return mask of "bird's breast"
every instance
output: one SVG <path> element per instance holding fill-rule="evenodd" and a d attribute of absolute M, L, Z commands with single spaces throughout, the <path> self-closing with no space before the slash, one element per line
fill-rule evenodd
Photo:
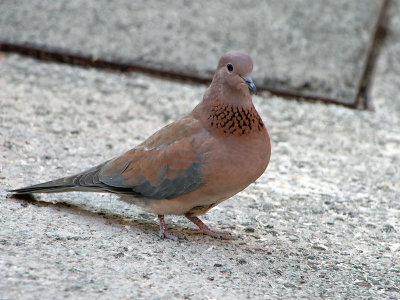
<path fill-rule="evenodd" d="M 268 165 L 270 157 L 270 142 L 268 134 L 265 129 L 244 137 L 235 137 L 219 138 L 217 142 L 211 143 L 213 145 L 206 155 L 202 172 L 203 172 L 205 180 L 205 184 L 210 188 L 210 192 L 222 197 L 225 195 L 229 197 L 244 189 L 262 175 Z"/>

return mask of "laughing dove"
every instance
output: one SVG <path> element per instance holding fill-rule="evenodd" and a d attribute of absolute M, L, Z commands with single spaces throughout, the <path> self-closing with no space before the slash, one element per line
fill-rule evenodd
<path fill-rule="evenodd" d="M 198 232 L 219 238 L 228 239 L 234 238 L 230 233 L 213 231 L 205 225 L 197 216 L 204 214 L 213 207 L 244 189 L 262 175 L 268 165 L 271 151 L 269 135 L 252 102 L 251 93 L 256 93 L 256 88 L 249 75 L 254 67 L 250 55 L 239 52 L 228 52 L 220 58 L 217 69 L 211 84 L 200 103 L 186 116 L 162 128 L 138 146 L 116 158 L 112 159 L 79 174 L 11 191 L 17 194 L 69 192 L 73 191 L 117 193 L 122 201 L 137 205 L 146 211 L 157 214 L 160 222 L 159 236 L 177 240 L 183 235 L 170 233 L 166 230 L 164 215 L 183 215 L 199 227 Z"/>

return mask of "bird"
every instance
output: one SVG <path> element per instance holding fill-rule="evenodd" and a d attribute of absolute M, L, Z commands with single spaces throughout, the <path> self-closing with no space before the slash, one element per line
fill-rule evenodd
<path fill-rule="evenodd" d="M 193 231 L 217 238 L 230 240 L 238 238 L 228 232 L 222 232 L 211 229 L 198 217 L 225 200 L 243 190 L 263 174 L 269 164 L 271 153 L 270 137 L 266 128 L 252 101 L 251 94 L 257 94 L 256 86 L 250 76 L 253 68 L 253 61 L 248 54 L 237 51 L 230 51 L 221 56 L 210 86 L 205 92 L 202 100 L 190 113 L 178 120 L 167 125 L 156 132 L 139 145 L 117 157 L 106 161 L 81 173 L 34 185 L 12 190 L 14 196 L 36 193 L 53 193 L 77 191 L 84 192 L 103 192 L 117 194 L 120 200 L 138 206 L 144 211 L 156 214 L 159 220 L 159 236 L 163 238 L 179 240 L 187 237 L 182 234 L 168 231 L 164 219 L 164 215 L 177 215 L 184 216 L 199 228 Z"/>

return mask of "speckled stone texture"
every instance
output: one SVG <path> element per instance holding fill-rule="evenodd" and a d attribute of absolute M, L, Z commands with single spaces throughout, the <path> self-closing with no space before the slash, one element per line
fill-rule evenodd
<path fill-rule="evenodd" d="M 190 111 L 202 97 L 206 87 L 163 80 L 136 74 L 122 74 L 41 62 L 15 55 L 0 55 L 0 299 L 60 299 L 64 298 L 99 299 L 242 299 L 345 298 L 398 299 L 400 292 L 400 78 L 400 5 L 398 0 L 391 6 L 392 17 L 389 34 L 378 61 L 372 94 L 375 111 L 357 111 L 340 107 L 283 100 L 266 94 L 254 97 L 254 102 L 269 131 L 272 141 L 272 155 L 270 164 L 264 175 L 246 190 L 214 208 L 202 218 L 211 227 L 232 232 L 240 237 L 237 241 L 223 241 L 200 235 L 188 235 L 189 241 L 177 242 L 159 239 L 157 218 L 106 194 L 76 193 L 37 196 L 41 202 L 30 202 L 7 198 L 6 190 L 78 172 L 131 148 L 162 126 Z M 195 227 L 183 218 L 167 216 L 166 221 L 171 231 L 184 233 Z"/>
<path fill-rule="evenodd" d="M 348 104 L 354 103 L 382 1 L 378 0 L 339 0 L 317 1 L 299 0 L 237 1 L 168 1 L 152 0 L 143 2 L 124 0 L 111 1 L 103 0 L 99 1 L 65 0 L 60 1 L 42 0 L 7 0 L 0 2 L 0 40 L 18 43 L 28 43 L 115 61 L 132 61 L 136 64 L 201 76 L 211 77 L 220 54 L 230 50 L 239 50 L 250 53 L 255 63 L 255 79 L 258 86 L 278 88 L 315 96 L 336 99 Z"/>

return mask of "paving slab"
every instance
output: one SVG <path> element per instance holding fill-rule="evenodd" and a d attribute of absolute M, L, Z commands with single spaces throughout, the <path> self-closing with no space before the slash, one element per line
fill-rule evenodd
<path fill-rule="evenodd" d="M 255 80 L 259 87 L 278 89 L 315 97 L 335 99 L 349 105 L 354 104 L 373 37 L 374 30 L 383 0 L 336 0 L 318 1 L 298 0 L 238 1 L 162 1 L 158 0 L 140 1 L 119 0 L 115 1 L 49 0 L 7 0 L 0 2 L 0 41 L 19 44 L 24 44 L 108 60 L 122 62 L 207 78 L 211 77 L 220 54 L 233 49 L 245 51 L 253 57 L 255 64 Z"/>
<path fill-rule="evenodd" d="M 241 237 L 236 241 L 223 241 L 204 236 L 189 235 L 189 240 L 180 243 L 157 238 L 157 218 L 119 201 L 113 196 L 103 194 L 77 193 L 43 195 L 33 202 L 7 198 L 7 189 L 75 173 L 130 149 L 159 128 L 187 113 L 201 99 L 206 87 L 167 81 L 138 74 L 123 74 L 42 62 L 15 55 L 1 54 L 0 66 L 0 298 L 5 299 L 172 299 L 241 299 L 348 298 L 397 299 L 400 291 L 400 79 L 398 75 L 400 71 L 400 16 L 393 14 L 391 30 L 379 61 L 372 94 L 375 111 L 357 111 L 335 106 L 289 101 L 267 95 L 254 97 L 255 104 L 269 130 L 272 140 L 272 155 L 270 165 L 264 175 L 246 190 L 219 205 L 202 218 L 214 228 L 230 231 Z M 181 217 L 166 217 L 172 231 L 184 232 L 193 227 Z M 400 5 L 396 2 L 393 11 L 399 11 Z"/>

